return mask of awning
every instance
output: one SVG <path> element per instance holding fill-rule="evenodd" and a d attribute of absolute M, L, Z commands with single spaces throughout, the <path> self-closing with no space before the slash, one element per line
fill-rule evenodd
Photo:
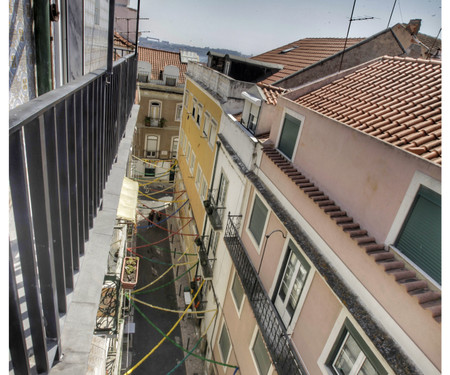
<path fill-rule="evenodd" d="M 138 182 L 132 180 L 124 176 L 120 197 L 117 213 L 117 218 L 125 220 L 136 223 L 136 209 L 137 205 L 138 191 L 139 187 Z"/>

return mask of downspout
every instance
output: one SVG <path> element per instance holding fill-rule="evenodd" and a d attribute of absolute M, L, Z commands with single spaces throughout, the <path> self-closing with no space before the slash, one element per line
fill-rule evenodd
<path fill-rule="evenodd" d="M 34 0 L 33 10 L 34 12 L 34 19 L 35 27 L 34 25 L 35 42 L 36 64 L 37 94 L 40 96 L 52 90 L 52 75 L 50 29 L 50 15 L 49 0 Z"/>

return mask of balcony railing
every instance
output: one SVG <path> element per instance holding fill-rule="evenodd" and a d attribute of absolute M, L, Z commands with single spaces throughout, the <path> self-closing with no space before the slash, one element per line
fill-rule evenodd
<path fill-rule="evenodd" d="M 274 365 L 279 375 L 305 374 L 303 367 L 283 324 L 257 273 L 255 268 L 252 263 L 242 242 L 234 222 L 239 216 L 229 215 L 224 240 L 244 288 L 246 294 L 250 303 Z"/>
<path fill-rule="evenodd" d="M 89 231 L 103 201 L 103 191 L 118 150 L 135 97 L 137 61 L 134 54 L 116 61 L 111 76 L 104 70 L 98 70 L 12 110 L 10 114 L 9 141 L 9 168 L 11 207 L 15 229 L 10 236 L 10 270 L 9 285 L 10 349 L 11 361 L 16 373 L 30 373 L 29 353 L 24 333 L 22 312 L 15 275 L 23 277 L 23 284 L 19 287 L 24 292 L 35 366 L 38 373 L 48 372 L 54 360 L 58 360 L 62 354 L 60 318 L 65 316 L 68 310 L 67 294 L 73 291 L 75 274 L 80 270 L 80 258 L 85 252 L 85 243 L 89 238 Z"/>

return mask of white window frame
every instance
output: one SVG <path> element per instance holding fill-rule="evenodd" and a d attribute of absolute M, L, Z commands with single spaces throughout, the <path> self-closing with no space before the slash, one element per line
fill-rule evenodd
<path fill-rule="evenodd" d="M 193 101 L 191 114 L 192 114 L 193 121 L 196 122 L 196 118 L 198 109 L 198 100 L 194 97 L 193 96 Z"/>
<path fill-rule="evenodd" d="M 304 125 L 305 120 L 305 116 L 294 111 L 288 108 L 284 108 L 280 124 L 276 142 L 275 144 L 278 151 L 284 155 L 288 160 L 294 160 L 299 146 L 299 142 L 305 123 Z M 283 152 L 278 149 L 278 146 L 280 141 L 286 114 L 287 114 L 295 118 L 300 121 L 299 131 L 298 132 L 293 151 L 292 156 L 291 158 L 288 158 Z"/>
<path fill-rule="evenodd" d="M 181 103 L 177 103 L 176 105 L 175 116 L 174 120 L 177 122 L 180 122 L 181 120 L 183 108 L 183 104 Z"/>
<path fill-rule="evenodd" d="M 246 225 L 246 232 L 248 235 L 258 254 L 260 254 L 262 246 L 263 246 L 266 230 L 271 212 L 270 208 L 265 202 L 264 198 L 255 190 L 254 191 L 253 198 L 251 204 L 250 211 L 249 209 L 248 221 Z M 253 234 L 250 230 L 250 223 L 256 196 L 260 199 L 263 204 L 267 209 L 267 214 L 265 220 L 265 221 L 262 232 L 260 243 L 258 244 Z"/>
<path fill-rule="evenodd" d="M 203 110 L 203 105 L 199 103 L 197 105 L 197 111 L 196 118 L 194 119 L 196 123 L 199 128 L 201 127 L 202 114 Z"/>
<path fill-rule="evenodd" d="M 389 366 L 382 357 L 378 354 L 376 349 L 370 340 L 364 340 L 365 334 L 344 307 L 341 311 L 337 318 L 328 338 L 319 357 L 318 356 L 317 364 L 323 374 L 334 375 L 333 371 L 328 364 L 333 349 L 343 333 L 343 328 L 347 319 L 350 325 L 351 324 L 353 328 L 361 337 L 363 339 L 369 350 L 386 372 L 386 374 L 390 373 L 386 370 Z"/>
<path fill-rule="evenodd" d="M 170 157 L 173 158 L 177 158 L 178 154 L 179 144 L 180 144 L 180 140 L 178 136 L 172 136 L 171 139 L 171 153 Z M 177 144 L 175 148 L 174 145 L 175 139 Z"/>
<path fill-rule="evenodd" d="M 206 200 L 207 196 L 208 186 L 207 180 L 206 179 L 204 175 L 200 191 L 200 196 L 202 201 Z"/>
<path fill-rule="evenodd" d="M 305 260 L 310 266 L 306 279 L 304 282 L 300 297 L 290 322 L 286 329 L 288 334 L 292 334 L 296 325 L 298 319 L 304 304 L 313 280 L 314 279 L 315 269 L 310 263 L 307 256 L 303 252 L 300 246 L 294 241 L 293 237 L 288 234 L 287 238 L 285 240 L 283 248 L 275 274 L 272 285 L 268 293 L 270 297 L 271 296 L 275 297 L 274 295 L 278 292 L 277 288 L 276 288 L 280 277 L 282 276 L 285 270 L 283 267 L 284 260 L 288 251 L 290 241 L 297 247 L 302 254 Z"/>
<path fill-rule="evenodd" d="M 208 136 L 208 142 L 211 148 L 214 149 L 215 145 L 215 140 L 217 136 L 219 123 L 213 118 L 211 118 L 210 134 Z M 215 135 L 212 137 L 213 133 Z M 213 131 L 214 128 L 214 133 Z"/>
<path fill-rule="evenodd" d="M 211 128 L 211 115 L 208 113 L 210 112 L 205 111 L 203 118 L 204 118 L 203 122 L 202 133 L 202 137 L 208 139 Z"/>
<path fill-rule="evenodd" d="M 189 164 L 189 169 L 192 176 L 194 175 L 194 173 L 196 157 L 195 152 L 194 154 L 193 149 L 191 152 Z"/>
<path fill-rule="evenodd" d="M 197 167 L 197 169 L 195 177 L 195 184 L 197 188 L 197 190 L 200 196 L 200 192 L 203 176 L 202 169 L 200 165 L 200 163 Z"/>
<path fill-rule="evenodd" d="M 256 325 L 251 338 L 249 348 L 250 354 L 253 361 L 256 372 L 259 375 L 272 375 L 274 371 L 274 366 L 272 362 L 272 360 L 269 353 L 267 352 L 269 358 L 271 362 L 271 364 L 266 374 L 262 374 L 259 369 L 259 366 L 256 358 L 254 354 L 253 348 L 255 344 L 258 333 L 260 333 L 261 337 L 264 343 L 264 340 L 257 325 Z"/>
<path fill-rule="evenodd" d="M 237 271 L 235 269 L 231 284 L 230 285 L 230 293 L 236 309 L 238 317 L 239 316 L 240 318 L 242 312 L 245 301 L 246 296 L 244 287 L 243 286 L 238 275 Z M 243 292 L 241 301 L 239 303 L 233 291 L 233 286 L 236 281 L 241 287 Z"/>
<path fill-rule="evenodd" d="M 224 320 L 222 324 L 222 326 L 220 332 L 218 336 L 217 343 L 219 350 L 220 356 L 223 362 L 227 363 L 231 354 L 233 346 L 231 341 L 231 337 L 228 330 L 225 320 Z M 222 353 L 222 348 L 220 342 L 221 337 L 224 330 L 224 328 L 227 334 L 230 346 L 227 354 L 225 359 L 224 353 Z"/>
<path fill-rule="evenodd" d="M 150 117 L 150 126 L 155 127 L 159 126 L 160 119 L 162 118 L 162 102 L 158 100 L 155 100 L 151 99 L 150 101 L 149 99 L 148 113 L 148 117 Z M 158 104 L 159 108 L 159 117 L 152 117 L 151 109 L 153 104 Z"/>
<path fill-rule="evenodd" d="M 185 108 L 187 111 L 188 109 L 190 93 L 186 88 L 184 95 L 183 102 L 184 103 L 183 108 Z"/>
<path fill-rule="evenodd" d="M 157 157 L 158 155 L 159 148 L 160 144 L 159 145 L 160 140 L 159 136 L 154 134 L 147 134 L 145 140 L 145 157 Z M 156 154 L 153 156 L 146 156 L 148 155 L 147 153 L 149 152 L 147 148 L 148 148 L 148 142 L 149 138 L 155 138 L 156 140 L 156 150 L 151 152 L 153 152 Z"/>
<path fill-rule="evenodd" d="M 186 157 L 186 161 L 188 164 L 190 159 L 191 153 L 191 145 L 189 141 L 187 141 L 187 150 Z"/>

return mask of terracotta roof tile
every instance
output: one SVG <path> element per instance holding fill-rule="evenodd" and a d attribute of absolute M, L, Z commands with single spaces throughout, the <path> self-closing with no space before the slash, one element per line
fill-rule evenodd
<path fill-rule="evenodd" d="M 282 95 L 287 93 L 291 91 L 290 90 L 261 83 L 258 83 L 258 86 L 263 90 L 264 94 L 266 97 L 266 102 L 267 104 L 276 105 L 277 103 L 277 98 Z"/>
<path fill-rule="evenodd" d="M 185 74 L 187 70 L 187 63 L 182 63 L 179 53 L 138 46 L 138 55 L 139 61 L 146 61 L 150 63 L 152 67 L 151 78 L 153 80 L 162 80 L 162 73 L 167 65 L 173 65 L 179 68 L 180 73 L 178 82 L 182 85 L 185 81 Z"/>
<path fill-rule="evenodd" d="M 339 52 L 344 48 L 345 42 L 345 38 L 304 38 L 253 57 L 253 59 L 265 62 L 280 64 L 284 66 L 282 70 L 267 78 L 262 83 L 271 84 L 313 64 Z M 349 38 L 347 41 L 347 48 L 365 39 L 366 38 Z"/>
<path fill-rule="evenodd" d="M 312 92 L 298 98 L 294 101 L 302 105 L 366 133 L 421 156 L 436 163 L 441 164 L 441 156 L 440 152 L 433 153 L 433 147 L 441 147 L 436 143 L 429 143 L 432 135 L 433 141 L 441 138 L 441 65 L 440 61 L 385 56 L 361 69 Z M 416 146 L 426 144 L 431 148 L 424 151 L 408 148 Z M 423 132 L 423 128 L 431 129 Z"/>

